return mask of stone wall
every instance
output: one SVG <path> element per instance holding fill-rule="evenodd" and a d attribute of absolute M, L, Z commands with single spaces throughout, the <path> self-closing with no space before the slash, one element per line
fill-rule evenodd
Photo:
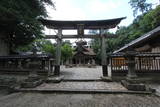
<path fill-rule="evenodd" d="M 4 41 L 4 35 L 0 34 L 0 56 L 8 55 L 9 53 L 9 44 Z"/>

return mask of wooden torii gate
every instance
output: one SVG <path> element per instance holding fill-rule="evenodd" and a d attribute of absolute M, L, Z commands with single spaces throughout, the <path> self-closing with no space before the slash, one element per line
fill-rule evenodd
<path fill-rule="evenodd" d="M 58 31 L 57 35 L 46 35 L 45 39 L 57 39 L 56 56 L 56 61 L 54 75 L 60 76 L 60 69 L 61 51 L 61 43 L 62 39 L 77 38 L 101 38 L 101 57 L 102 61 L 101 62 L 102 66 L 103 76 L 108 76 L 107 65 L 106 49 L 105 38 L 111 38 L 116 36 L 114 35 L 108 35 L 104 34 L 103 30 L 109 29 L 111 28 L 115 28 L 121 21 L 122 20 L 126 18 L 125 17 L 113 19 L 105 20 L 101 20 L 83 21 L 62 21 L 52 20 L 40 19 L 40 20 L 44 26 L 45 25 L 47 28 L 54 29 L 58 30 Z M 95 35 L 89 35 L 84 34 L 84 30 L 86 29 L 91 30 L 100 30 L 99 34 Z M 77 35 L 64 35 L 62 34 L 62 30 L 74 30 L 76 29 L 77 31 Z"/>

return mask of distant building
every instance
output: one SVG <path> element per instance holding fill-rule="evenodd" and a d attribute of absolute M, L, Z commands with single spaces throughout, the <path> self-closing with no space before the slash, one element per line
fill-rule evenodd
<path fill-rule="evenodd" d="M 95 59 L 96 55 L 93 50 L 93 49 L 86 47 L 87 42 L 85 41 L 81 41 L 83 40 L 76 42 L 76 46 L 77 45 L 73 54 L 73 56 L 70 60 L 69 62 L 70 64 L 81 65 L 95 64 Z"/>

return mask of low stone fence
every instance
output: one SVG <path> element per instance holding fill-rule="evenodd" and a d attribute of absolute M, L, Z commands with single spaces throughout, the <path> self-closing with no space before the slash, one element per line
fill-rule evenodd
<path fill-rule="evenodd" d="M 45 55 L 46 54 L 43 54 L 39 55 L 14 55 L 4 56 L 0 56 L 0 73 L 4 73 L 9 72 L 7 73 L 16 72 L 24 72 L 26 73 L 28 71 L 32 71 L 32 68 L 28 67 L 33 63 L 37 65 L 37 67 L 36 68 L 39 73 L 47 73 L 45 74 L 52 73 L 53 71 L 54 60 L 53 56 Z"/>

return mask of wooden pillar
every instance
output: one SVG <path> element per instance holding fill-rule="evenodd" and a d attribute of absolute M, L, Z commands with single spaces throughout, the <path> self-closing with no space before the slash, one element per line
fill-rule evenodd
<path fill-rule="evenodd" d="M 54 75 L 58 75 L 58 77 L 60 73 L 60 69 L 61 55 L 61 43 L 62 33 L 62 29 L 59 28 L 58 31 L 57 40 L 56 53 L 56 55 L 55 64 L 56 62 L 55 67 Z"/>
<path fill-rule="evenodd" d="M 102 27 L 100 31 L 101 39 L 101 62 L 102 68 L 103 76 L 108 76 L 107 63 L 106 51 L 106 47 L 105 38 L 103 34 L 103 30 Z"/>

